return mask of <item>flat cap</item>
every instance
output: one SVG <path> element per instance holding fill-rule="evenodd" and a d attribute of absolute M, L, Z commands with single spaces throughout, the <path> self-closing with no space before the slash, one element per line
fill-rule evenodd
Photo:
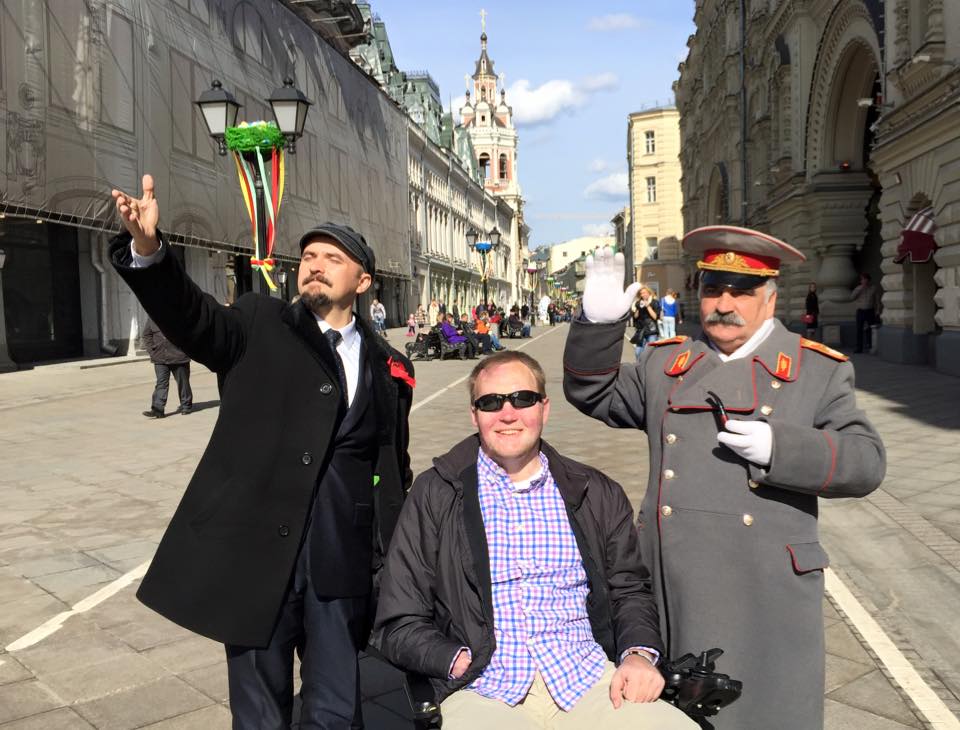
<path fill-rule="evenodd" d="M 768 234 L 753 230 L 734 226 L 720 225 L 697 228 L 685 235 L 682 243 L 683 251 L 698 257 L 697 267 L 704 272 L 702 280 L 705 285 L 729 286 L 740 289 L 754 288 L 770 278 L 779 276 L 781 262 L 801 262 L 806 260 L 805 255 L 794 247 Z"/>
<path fill-rule="evenodd" d="M 301 252 L 310 241 L 320 236 L 325 236 L 334 240 L 347 254 L 361 265 L 365 272 L 373 276 L 376 270 L 375 254 L 362 235 L 351 227 L 330 222 L 325 222 L 307 231 L 301 238 L 299 244 Z"/>

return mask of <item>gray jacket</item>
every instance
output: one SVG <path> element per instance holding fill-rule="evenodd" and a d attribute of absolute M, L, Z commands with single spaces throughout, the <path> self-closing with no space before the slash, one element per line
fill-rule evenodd
<path fill-rule="evenodd" d="M 719 646 L 725 652 L 717 668 L 744 682 L 744 696 L 717 716 L 716 729 L 809 730 L 823 725 L 824 645 L 822 610 L 823 570 L 829 562 L 817 536 L 818 497 L 862 497 L 878 487 L 885 473 L 885 452 L 879 437 L 855 402 L 852 365 L 842 355 L 787 331 L 780 323 L 750 357 L 723 363 L 704 339 L 674 338 L 647 348 L 640 363 L 621 363 L 625 321 L 610 324 L 572 323 L 564 356 L 564 387 L 568 400 L 583 412 L 612 426 L 645 429 L 650 449 L 650 473 L 639 520 L 643 557 L 653 571 L 663 635 L 670 658 Z M 710 390 L 720 397 L 731 418 L 768 420 L 774 433 L 772 461 L 767 471 L 745 461 L 717 441 L 718 424 L 707 400 Z"/>
<path fill-rule="evenodd" d="M 172 344 L 152 320 L 148 319 L 141 334 L 141 344 L 148 354 L 153 364 L 174 365 L 189 363 L 190 359 L 184 352 Z"/>

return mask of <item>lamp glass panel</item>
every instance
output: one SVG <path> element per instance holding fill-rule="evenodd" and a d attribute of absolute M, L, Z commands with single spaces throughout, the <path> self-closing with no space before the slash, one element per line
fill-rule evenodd
<path fill-rule="evenodd" d="M 228 105 L 226 101 L 217 101 L 199 104 L 210 135 L 224 135 L 227 124 Z M 236 111 L 232 116 L 236 117 Z"/>
<path fill-rule="evenodd" d="M 285 100 L 281 101 L 271 101 L 274 115 L 280 131 L 286 134 L 294 134 L 297 132 L 298 112 L 298 102 L 295 100 Z"/>

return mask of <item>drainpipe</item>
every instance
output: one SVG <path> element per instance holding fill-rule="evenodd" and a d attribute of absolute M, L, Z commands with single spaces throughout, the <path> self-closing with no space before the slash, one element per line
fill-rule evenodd
<path fill-rule="evenodd" d="M 90 258 L 91 264 L 97 273 L 99 287 L 100 349 L 113 357 L 118 354 L 118 348 L 110 343 L 107 337 L 107 285 L 106 272 L 103 265 L 101 244 L 97 237 L 88 233 L 88 238 L 90 245 Z"/>
<path fill-rule="evenodd" d="M 748 207 L 749 200 L 748 198 L 749 184 L 747 170 L 747 119 L 748 115 L 747 108 L 746 71 L 746 13 L 745 0 L 739 0 L 741 38 L 740 45 L 740 79 L 741 87 L 740 91 L 741 111 L 741 161 L 742 184 L 741 223 L 743 227 L 747 227 Z"/>

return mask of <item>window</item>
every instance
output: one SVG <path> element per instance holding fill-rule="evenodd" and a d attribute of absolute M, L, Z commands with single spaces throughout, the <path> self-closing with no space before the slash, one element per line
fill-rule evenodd
<path fill-rule="evenodd" d="M 209 23 L 209 10 L 207 4 L 207 0 L 174 0 L 175 4 L 192 14 L 205 23 Z"/>
<path fill-rule="evenodd" d="M 651 250 L 657 247 L 658 243 L 658 237 L 646 237 L 646 245 L 648 250 Z"/>
<path fill-rule="evenodd" d="M 134 128 L 133 37 L 133 28 L 131 22 L 114 11 L 108 14 L 106 33 L 108 52 L 102 56 L 100 72 L 100 121 L 132 133 Z"/>
<path fill-rule="evenodd" d="M 194 110 L 193 102 L 203 90 L 208 89 L 212 75 L 210 71 L 197 64 L 185 56 L 171 50 L 170 55 L 171 81 L 171 97 L 170 110 L 174 149 L 196 156 L 208 161 L 212 161 L 214 144 L 207 131 L 201 115 Z"/>
<path fill-rule="evenodd" d="M 501 154 L 499 157 L 499 177 L 502 181 L 508 179 L 508 158 L 506 154 Z"/>
<path fill-rule="evenodd" d="M 646 177 L 647 197 L 647 203 L 656 203 L 656 177 Z"/>
<path fill-rule="evenodd" d="M 488 154 L 484 153 L 479 156 L 479 165 L 482 179 L 486 180 L 490 178 L 490 158 Z"/>
<path fill-rule="evenodd" d="M 655 131 L 645 131 L 645 154 L 651 154 L 655 153 Z"/>

